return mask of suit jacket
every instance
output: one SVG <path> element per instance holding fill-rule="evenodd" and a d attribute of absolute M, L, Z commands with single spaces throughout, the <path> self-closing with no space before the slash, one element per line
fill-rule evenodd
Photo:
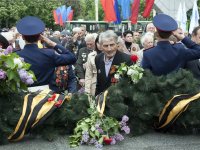
<path fill-rule="evenodd" d="M 37 44 L 26 44 L 23 50 L 17 51 L 17 53 L 20 57 L 24 58 L 24 61 L 30 64 L 31 64 L 30 70 L 32 70 L 36 76 L 37 82 L 35 82 L 32 86 L 48 85 L 52 79 L 54 74 L 55 67 L 59 66 L 68 65 L 72 64 L 76 62 L 76 58 L 74 54 L 70 52 L 70 51 L 59 45 L 56 45 L 54 49 L 56 50 L 51 49 L 43 48 L 42 49 L 38 48 Z"/>
<path fill-rule="evenodd" d="M 185 68 L 186 69 L 192 72 L 195 78 L 200 79 L 200 60 L 198 59 L 196 60 L 190 61 L 186 63 Z"/>
<path fill-rule="evenodd" d="M 145 51 L 144 51 L 143 55 L 142 66 L 144 69 L 149 69 L 156 75 L 165 75 L 169 73 L 177 70 L 180 68 L 184 68 L 185 63 L 190 60 L 194 60 L 200 58 L 200 46 L 195 43 L 192 41 L 187 37 L 185 37 L 182 41 L 183 44 L 179 43 L 171 45 L 168 41 L 159 41 L 156 46 Z"/>
<path fill-rule="evenodd" d="M 108 88 L 111 84 L 111 78 L 115 76 L 113 75 L 116 73 L 109 73 L 107 77 L 106 78 L 105 66 L 104 57 L 104 53 L 102 53 L 98 54 L 95 58 L 95 62 L 97 70 L 97 79 L 96 90 L 95 95 L 98 95 L 99 94 Z M 130 55 L 124 53 L 119 51 L 117 51 L 112 62 L 111 68 L 114 65 L 120 65 L 120 64 L 125 62 L 127 65 L 131 65 L 132 63 L 131 58 L 130 60 Z"/>
<path fill-rule="evenodd" d="M 81 48 L 79 52 L 78 59 L 75 66 L 75 70 L 76 74 L 79 79 L 85 79 L 85 66 L 87 61 L 88 55 L 88 54 L 92 52 L 92 50 L 90 50 L 86 47 L 82 48 Z"/>

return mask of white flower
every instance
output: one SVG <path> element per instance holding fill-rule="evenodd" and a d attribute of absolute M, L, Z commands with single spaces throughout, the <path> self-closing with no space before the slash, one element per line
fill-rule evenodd
<path fill-rule="evenodd" d="M 23 64 L 20 58 L 14 58 L 14 62 L 15 66 L 18 65 L 18 68 L 22 68 Z"/>
<path fill-rule="evenodd" d="M 127 71 L 127 75 L 130 75 L 135 74 L 136 71 L 132 69 L 130 69 Z"/>
<path fill-rule="evenodd" d="M 120 75 L 119 74 L 115 74 L 114 77 L 115 79 L 119 79 L 120 77 Z"/>
<path fill-rule="evenodd" d="M 125 65 L 122 69 L 123 71 L 127 71 L 127 67 Z"/>

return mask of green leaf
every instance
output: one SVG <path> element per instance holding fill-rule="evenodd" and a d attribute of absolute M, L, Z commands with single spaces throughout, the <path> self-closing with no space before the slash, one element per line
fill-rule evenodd
<path fill-rule="evenodd" d="M 98 141 L 101 145 L 103 142 L 103 138 L 105 137 L 101 137 Z"/>
<path fill-rule="evenodd" d="M 91 131 L 95 131 L 96 129 L 93 125 L 91 128 Z"/>
<path fill-rule="evenodd" d="M 9 80 L 10 80 L 14 79 L 15 75 L 15 73 L 11 70 L 7 70 L 8 81 Z"/>
<path fill-rule="evenodd" d="M 8 60 L 7 58 L 5 62 L 9 68 L 14 69 L 15 67 L 15 63 L 14 65 L 13 59 L 8 58 Z"/>
<path fill-rule="evenodd" d="M 89 127 L 87 124 L 82 124 L 81 127 L 83 131 L 88 131 Z"/>
<path fill-rule="evenodd" d="M 86 123 L 87 121 L 87 123 L 91 121 L 90 117 L 89 119 L 88 117 L 85 121 Z"/>
<path fill-rule="evenodd" d="M 95 134 L 94 133 L 90 131 L 89 133 L 92 138 L 95 138 Z"/>
<path fill-rule="evenodd" d="M 95 137 L 96 135 L 99 139 L 100 134 L 99 131 L 95 130 Z"/>

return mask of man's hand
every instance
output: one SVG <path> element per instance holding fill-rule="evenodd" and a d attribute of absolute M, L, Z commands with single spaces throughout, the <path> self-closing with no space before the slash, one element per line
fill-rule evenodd
<path fill-rule="evenodd" d="M 173 35 L 179 40 L 177 41 L 182 40 L 186 37 L 185 36 L 184 33 L 182 29 L 178 28 L 177 30 L 173 31 Z"/>
<path fill-rule="evenodd" d="M 42 41 L 46 43 L 50 46 L 54 48 L 56 45 L 57 44 L 46 37 L 42 35 L 40 35 L 41 39 L 41 41 Z"/>

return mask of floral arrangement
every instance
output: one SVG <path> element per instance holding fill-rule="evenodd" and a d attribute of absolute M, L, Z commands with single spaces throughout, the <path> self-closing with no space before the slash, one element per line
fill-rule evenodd
<path fill-rule="evenodd" d="M 0 89 L 1 87 L 0 93 L 3 93 L 16 92 L 20 89 L 26 90 L 27 89 L 27 85 L 29 85 L 33 84 L 36 79 L 34 74 L 32 71 L 28 70 L 30 68 L 30 64 L 24 62 L 23 58 L 19 57 L 16 53 L 12 53 L 12 47 L 9 46 L 7 49 L 0 49 Z"/>
<path fill-rule="evenodd" d="M 114 79 L 111 80 L 115 81 L 113 80 L 118 81 L 121 77 L 125 77 L 128 76 L 131 80 L 133 83 L 137 83 L 142 77 L 143 75 L 144 69 L 140 67 L 140 65 L 138 63 L 138 56 L 136 55 L 131 55 L 131 59 L 134 63 L 133 65 L 129 66 L 128 67 L 125 63 L 121 63 L 121 65 L 120 66 L 116 66 L 117 70 L 114 76 Z"/>
<path fill-rule="evenodd" d="M 123 116 L 121 123 L 114 118 L 110 117 L 100 114 L 97 108 L 94 100 L 89 100 L 90 102 L 90 108 L 87 110 L 90 116 L 86 118 L 81 119 L 77 124 L 76 128 L 74 130 L 74 135 L 70 136 L 70 146 L 73 147 L 79 146 L 80 144 L 95 145 L 96 148 L 102 148 L 104 144 L 111 145 L 116 144 L 116 142 L 124 140 L 124 138 L 122 134 L 120 134 L 120 130 L 125 132 L 125 134 L 129 134 L 130 133 L 130 129 L 127 125 L 127 121 L 130 119 L 126 116 Z"/>

